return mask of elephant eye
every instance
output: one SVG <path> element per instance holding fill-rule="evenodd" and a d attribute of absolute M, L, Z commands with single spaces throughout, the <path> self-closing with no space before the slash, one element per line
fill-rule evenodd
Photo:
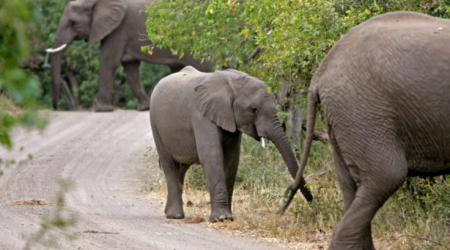
<path fill-rule="evenodd" d="M 76 22 L 74 21 L 72 21 L 71 24 L 71 26 L 75 26 Z"/>
<path fill-rule="evenodd" d="M 253 108 L 251 109 L 253 114 L 256 115 L 258 112 L 259 111 L 255 108 Z"/>

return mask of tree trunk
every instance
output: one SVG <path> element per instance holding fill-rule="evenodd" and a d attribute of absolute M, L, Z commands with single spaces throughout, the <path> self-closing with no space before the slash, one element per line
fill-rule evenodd
<path fill-rule="evenodd" d="M 291 92 L 289 100 L 288 124 L 289 125 L 287 130 L 288 138 L 290 138 L 296 149 L 297 152 L 299 150 L 302 140 L 301 141 L 300 131 L 302 130 L 303 120 L 303 105 L 296 105 L 296 100 L 300 97 L 300 93 L 294 88 L 292 88 L 290 92 Z"/>

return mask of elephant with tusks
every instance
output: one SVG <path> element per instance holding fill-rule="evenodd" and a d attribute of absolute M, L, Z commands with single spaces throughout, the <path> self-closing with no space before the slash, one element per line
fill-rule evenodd
<path fill-rule="evenodd" d="M 181 59 L 176 55 L 172 55 L 171 50 L 154 48 L 152 55 L 141 51 L 141 46 L 147 46 L 152 44 L 147 38 L 145 23 L 146 19 L 145 6 L 151 4 L 155 0 L 79 0 L 68 3 L 62 16 L 53 43 L 53 48 L 46 50 L 51 53 L 52 101 L 53 108 L 57 109 L 61 86 L 61 62 L 64 50 L 68 44 L 75 40 L 85 40 L 92 44 L 101 41 L 100 66 L 99 72 L 100 84 L 98 103 L 94 110 L 102 112 L 113 111 L 112 101 L 114 73 L 119 66 L 123 65 L 126 78 L 133 94 L 139 101 L 139 110 L 149 110 L 149 99 L 139 79 L 139 67 L 141 61 L 153 64 L 160 64 L 169 66 L 172 72 L 176 72 L 185 66 L 189 65 L 207 73 L 213 68 L 209 62 L 201 63 L 193 58 L 189 52 Z"/>

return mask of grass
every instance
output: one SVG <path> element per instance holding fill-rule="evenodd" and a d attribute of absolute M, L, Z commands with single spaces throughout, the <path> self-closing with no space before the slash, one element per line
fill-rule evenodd
<path fill-rule="evenodd" d="M 332 231 L 344 214 L 342 196 L 338 183 L 332 156 L 332 149 L 329 144 L 317 142 L 313 143 L 312 152 L 309 158 L 309 163 L 305 172 L 306 179 L 315 199 L 312 204 L 307 204 L 300 192 L 284 216 L 278 218 L 275 213 L 281 206 L 283 193 L 291 182 L 291 178 L 281 157 L 273 144 L 263 149 L 257 141 L 243 135 L 240 165 L 236 182 L 233 203 L 234 222 L 207 223 L 212 226 L 238 234 L 243 234 L 278 243 L 288 249 L 326 249 L 331 239 Z M 418 185 L 424 194 L 418 197 L 405 185 L 390 198 L 374 219 L 372 228 L 376 249 L 450 249 L 450 179 L 448 179 L 442 182 L 432 183 L 426 180 L 420 180 Z M 206 178 L 200 166 L 193 166 L 187 173 L 184 193 L 185 211 L 187 218 L 203 218 L 206 222 L 210 214 L 210 201 Z M 165 180 L 161 170 L 159 180 L 152 183 L 152 190 L 165 199 L 167 194 Z"/>

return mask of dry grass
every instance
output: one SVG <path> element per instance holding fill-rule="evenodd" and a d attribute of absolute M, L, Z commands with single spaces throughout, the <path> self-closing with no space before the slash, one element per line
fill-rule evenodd
<path fill-rule="evenodd" d="M 234 222 L 215 223 L 205 222 L 210 226 L 235 233 L 253 236 L 266 241 L 275 242 L 287 249 L 326 249 L 331 239 L 332 230 L 344 214 L 342 198 L 338 184 L 332 157 L 332 150 L 330 145 L 321 143 L 314 143 L 306 172 L 307 181 L 315 197 L 313 204 L 307 204 L 300 192 L 283 218 L 275 215 L 280 206 L 285 188 L 290 184 L 291 179 L 284 164 L 275 147 L 271 143 L 267 149 L 262 149 L 258 143 L 244 135 L 243 141 L 240 168 L 236 182 L 233 203 Z M 373 223 L 373 235 L 377 249 L 450 249 L 450 187 L 450 179 L 441 184 L 423 184 L 426 195 L 419 199 L 414 198 L 410 190 L 405 187 L 398 191 L 385 205 L 379 212 Z M 203 218 L 206 222 L 210 214 L 210 200 L 205 177 L 200 166 L 193 166 L 187 173 L 183 199 L 185 203 L 185 213 L 188 219 Z M 153 182 L 151 190 L 165 199 L 167 194 L 164 177 L 160 170 L 160 178 L 157 182 Z M 153 151 L 153 159 L 158 157 Z"/>

